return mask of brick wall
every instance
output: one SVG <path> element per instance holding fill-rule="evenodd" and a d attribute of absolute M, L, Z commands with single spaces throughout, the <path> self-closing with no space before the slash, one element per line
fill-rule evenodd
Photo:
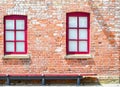
<path fill-rule="evenodd" d="M 111 76 L 118 76 L 119 74 L 120 64 L 119 66 L 120 52 L 120 1 L 118 0 L 3 0 L 1 1 L 0 2 L 0 73 L 7 73 L 5 74 L 12 73 L 89 73 L 96 73 L 99 75 L 106 76 L 104 75 Z M 91 45 L 90 49 L 92 57 L 94 58 L 88 59 L 65 59 L 66 53 L 66 13 L 68 13 L 69 12 L 89 12 L 90 14 L 90 37 L 91 35 L 90 41 Z M 5 15 L 15 15 L 13 14 L 23 15 L 27 15 L 28 19 L 28 33 L 27 31 L 28 37 L 28 54 L 30 54 L 30 59 L 5 59 L 3 58 L 4 54 L 4 40 L 3 42 L 4 34 L 4 26 L 3 19 Z"/>

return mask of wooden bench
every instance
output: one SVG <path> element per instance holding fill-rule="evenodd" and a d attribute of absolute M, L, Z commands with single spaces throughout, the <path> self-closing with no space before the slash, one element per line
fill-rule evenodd
<path fill-rule="evenodd" d="M 41 79 L 42 81 L 43 77 L 43 74 L 9 74 L 7 77 L 6 85 L 10 85 L 10 81 L 13 80 L 40 80 Z"/>
<path fill-rule="evenodd" d="M 5 80 L 6 78 L 6 74 L 0 74 L 0 80 Z"/>
<path fill-rule="evenodd" d="M 10 85 L 12 79 L 13 80 L 41 80 L 43 81 L 39 84 L 44 85 L 46 85 L 46 80 L 50 80 L 55 79 L 59 80 L 60 79 L 69 79 L 67 80 L 72 79 L 76 79 L 76 84 L 79 85 L 80 85 L 80 81 L 83 77 L 84 76 L 93 76 L 98 74 L 90 73 L 84 73 L 78 74 L 74 73 L 76 74 L 72 73 L 67 73 L 59 74 L 55 73 L 53 74 L 0 74 L 0 80 L 3 79 L 1 80 L 6 80 L 6 85 Z"/>
<path fill-rule="evenodd" d="M 97 74 L 92 73 L 88 73 L 74 74 L 72 73 L 68 74 L 64 73 L 66 74 L 44 74 L 44 82 L 43 82 L 45 86 L 46 81 L 45 83 L 45 79 L 46 80 L 50 79 L 48 80 L 55 79 L 76 79 L 76 84 L 79 85 L 80 85 L 80 81 L 83 77 L 84 76 L 92 76 Z"/>

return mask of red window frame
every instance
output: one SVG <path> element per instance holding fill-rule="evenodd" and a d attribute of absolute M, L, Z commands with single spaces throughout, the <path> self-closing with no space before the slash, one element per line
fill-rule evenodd
<path fill-rule="evenodd" d="M 72 13 L 67 13 L 66 16 L 66 53 L 69 54 L 89 54 L 90 46 L 90 13 L 82 12 L 70 12 Z M 77 28 L 74 29 L 77 29 L 77 41 L 76 39 L 77 43 L 77 51 L 71 51 L 73 52 L 69 51 L 69 41 L 73 41 L 70 39 L 69 38 L 69 29 L 73 29 L 69 27 L 69 17 L 77 17 Z M 79 41 L 87 41 L 87 52 L 80 52 L 79 49 Z M 82 27 L 82 28 L 79 27 L 79 17 L 87 17 L 88 21 L 87 19 L 87 28 Z M 83 29 L 87 29 L 87 39 L 79 39 L 79 29 Z"/>
<path fill-rule="evenodd" d="M 26 54 L 27 52 L 27 16 L 19 15 L 7 15 L 9 16 L 4 16 L 4 50 L 4 54 Z M 6 27 L 6 20 L 14 20 L 14 30 L 7 30 Z M 24 30 L 17 30 L 16 27 L 16 20 L 24 20 Z M 6 42 L 14 42 L 14 52 L 7 52 L 6 49 Z M 24 52 L 17 52 L 16 49 L 16 43 L 18 42 L 24 42 Z M 24 40 L 16 40 L 16 32 L 18 31 L 24 31 L 24 37 L 25 35 Z M 6 31 L 13 31 L 14 33 L 14 40 L 7 40 L 5 39 L 6 37 Z"/>

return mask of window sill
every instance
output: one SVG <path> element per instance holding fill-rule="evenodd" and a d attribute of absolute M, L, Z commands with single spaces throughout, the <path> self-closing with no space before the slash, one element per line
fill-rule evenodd
<path fill-rule="evenodd" d="M 66 54 L 65 59 L 87 59 L 92 58 L 94 57 L 90 54 L 75 54 L 71 55 L 67 55 Z"/>
<path fill-rule="evenodd" d="M 22 55 L 24 54 L 20 55 L 21 54 L 17 55 L 4 55 L 3 59 L 29 59 L 30 57 L 30 55 L 28 54 Z"/>

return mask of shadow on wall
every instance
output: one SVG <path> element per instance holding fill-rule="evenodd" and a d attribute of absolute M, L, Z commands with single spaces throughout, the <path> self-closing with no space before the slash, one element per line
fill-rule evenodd
<path fill-rule="evenodd" d="M 109 28 L 110 26 L 109 27 L 106 21 L 105 21 L 103 16 L 102 15 L 102 14 L 95 3 L 94 2 L 93 0 L 89 0 L 89 4 L 93 12 L 96 17 L 99 24 L 100 25 L 103 32 L 106 36 L 109 43 L 110 44 L 113 46 L 117 45 L 117 44 L 114 38 L 115 38 L 115 34 L 112 32 L 111 32 Z M 100 17 L 102 20 L 102 22 L 100 21 L 99 20 Z M 97 13 L 96 14 L 96 12 L 97 12 Z"/>
<path fill-rule="evenodd" d="M 82 79 L 81 82 L 82 85 L 100 85 L 100 83 L 98 79 L 99 78 L 93 77 L 86 77 Z"/>
<path fill-rule="evenodd" d="M 120 83 L 120 74 L 119 76 L 119 85 Z"/>

